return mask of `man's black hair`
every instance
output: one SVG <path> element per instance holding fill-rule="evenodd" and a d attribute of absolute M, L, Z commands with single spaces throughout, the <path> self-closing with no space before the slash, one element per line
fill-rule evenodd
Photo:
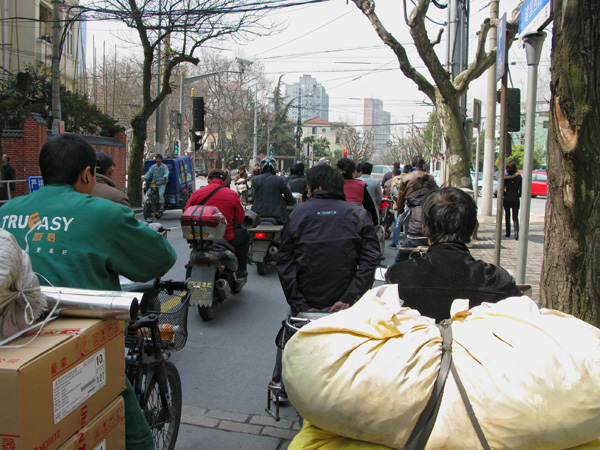
<path fill-rule="evenodd" d="M 422 156 L 418 155 L 412 158 L 412 167 L 417 167 L 422 168 L 425 164 L 425 160 Z"/>
<path fill-rule="evenodd" d="M 296 165 L 298 169 L 298 175 L 303 176 L 304 174 L 305 167 L 304 164 L 301 163 L 297 163 Z"/>
<path fill-rule="evenodd" d="M 357 165 L 356 163 L 356 167 L 355 170 L 357 174 L 360 173 L 362 173 L 362 163 L 358 163 Z"/>
<path fill-rule="evenodd" d="M 356 166 L 354 160 L 346 157 L 342 157 L 337 161 L 336 166 L 337 169 L 345 180 L 349 180 L 354 178 L 353 173 L 355 172 Z"/>
<path fill-rule="evenodd" d="M 10 162 L 10 156 L 8 154 L 4 154 L 3 157 L 6 159 L 7 163 Z"/>
<path fill-rule="evenodd" d="M 454 187 L 444 187 L 429 194 L 423 205 L 423 214 L 424 234 L 434 243 L 454 242 L 469 243 L 477 224 L 477 207 L 473 197 L 461 189 Z"/>
<path fill-rule="evenodd" d="M 400 169 L 400 163 L 398 162 L 394 162 L 393 164 L 393 168 L 396 169 Z"/>
<path fill-rule="evenodd" d="M 371 174 L 373 169 L 373 164 L 372 164 L 368 162 L 362 162 L 361 165 L 362 173 L 365 174 Z"/>
<path fill-rule="evenodd" d="M 160 158 L 161 160 L 164 159 L 162 155 L 160 154 L 156 154 L 155 156 L 155 160 L 156 159 Z"/>
<path fill-rule="evenodd" d="M 394 168 L 392 171 L 392 175 L 395 176 L 397 176 L 401 174 L 401 172 L 399 168 Z"/>
<path fill-rule="evenodd" d="M 421 177 L 417 178 L 414 183 L 413 192 L 422 189 L 434 189 L 438 187 L 436 182 L 433 176 L 429 174 L 426 174 Z"/>
<path fill-rule="evenodd" d="M 411 166 L 407 164 L 408 165 L 404 165 L 403 169 L 403 173 L 410 173 L 412 168 Z"/>
<path fill-rule="evenodd" d="M 63 133 L 50 138 L 44 145 L 41 150 L 39 156 L 39 164 L 44 184 L 65 184 L 74 185 L 77 181 L 79 175 L 89 166 L 91 175 L 95 174 L 96 160 L 96 153 L 89 143 L 79 135 L 67 133 Z"/>
<path fill-rule="evenodd" d="M 314 192 L 318 189 L 321 188 L 326 191 L 342 197 L 345 199 L 344 188 L 344 180 L 341 174 L 337 170 L 330 166 L 326 165 L 316 165 L 307 172 L 306 177 L 308 187 Z"/>

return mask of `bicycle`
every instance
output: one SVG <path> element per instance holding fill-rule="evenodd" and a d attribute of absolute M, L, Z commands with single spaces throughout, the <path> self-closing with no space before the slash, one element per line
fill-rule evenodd
<path fill-rule="evenodd" d="M 149 222 L 160 219 L 163 213 L 160 209 L 160 204 L 158 188 L 153 180 L 150 184 L 145 201 L 144 200 L 143 211 L 144 219 Z"/>
<path fill-rule="evenodd" d="M 140 291 L 145 291 L 141 306 L 143 316 L 129 325 L 125 339 L 126 355 L 126 374 L 135 390 L 138 401 L 152 432 L 156 450 L 173 450 L 178 434 L 181 417 L 182 403 L 182 391 L 179 373 L 175 365 L 168 360 L 171 352 L 183 348 L 187 340 L 187 318 L 191 293 L 186 282 L 164 281 L 157 279 L 153 285 Z"/>

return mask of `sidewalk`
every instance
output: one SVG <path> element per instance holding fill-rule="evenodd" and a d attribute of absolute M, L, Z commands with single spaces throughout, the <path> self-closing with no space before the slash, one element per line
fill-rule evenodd
<path fill-rule="evenodd" d="M 530 220 L 525 283 L 532 285 L 532 300 L 539 301 L 539 286 L 543 256 L 544 228 L 545 224 L 543 215 L 532 215 Z M 474 258 L 490 263 L 494 263 L 495 234 L 496 216 L 479 216 L 479 228 L 477 234 L 478 239 L 468 245 Z M 500 265 L 508 271 L 511 275 L 515 276 L 517 268 L 518 243 L 513 236 L 506 238 L 503 223 L 501 236 Z"/>

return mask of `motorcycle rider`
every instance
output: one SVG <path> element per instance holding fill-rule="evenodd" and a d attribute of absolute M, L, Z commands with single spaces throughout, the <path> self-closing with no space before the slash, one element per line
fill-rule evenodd
<path fill-rule="evenodd" d="M 345 200 L 343 176 L 335 169 L 327 165 L 317 165 L 306 173 L 309 199 L 294 210 L 284 228 L 277 267 L 279 278 L 293 316 L 302 311 L 315 311 L 320 310 L 335 312 L 348 308 L 373 285 L 375 270 L 380 261 L 380 247 L 370 215 L 363 207 Z M 278 385 L 281 381 L 281 349 L 278 348 L 271 384 Z M 279 392 L 279 401 L 287 401 L 286 393 Z"/>
<path fill-rule="evenodd" d="M 284 179 L 276 174 L 276 162 L 274 158 L 270 157 L 266 157 L 260 161 L 260 175 L 254 177 L 252 183 L 254 190 L 254 201 L 252 206 L 252 210 L 263 218 L 272 218 L 279 224 L 285 224 L 288 215 L 286 205 L 295 205 L 295 200 L 290 189 L 286 184 Z"/>
<path fill-rule="evenodd" d="M 212 195 L 204 204 L 208 206 L 213 206 L 217 207 L 225 217 L 227 221 L 227 226 L 224 237 L 235 249 L 235 253 L 238 260 L 238 268 L 236 272 L 237 278 L 244 278 L 248 276 L 247 267 L 247 260 L 249 248 L 249 235 L 247 231 L 239 226 L 244 221 L 245 213 L 237 193 L 225 185 L 227 178 L 227 173 L 221 169 L 212 169 L 208 176 L 209 184 L 194 192 L 186 204 L 185 209 L 195 205 L 199 205 L 207 196 Z"/>
<path fill-rule="evenodd" d="M 155 161 L 157 162 L 153 165 L 152 165 L 146 174 L 142 176 L 147 182 L 154 181 L 158 190 L 159 196 L 159 212 L 164 212 L 164 196 L 169 176 L 169 168 L 163 164 L 163 158 L 161 154 L 156 154 Z"/>
<path fill-rule="evenodd" d="M 130 208 L 109 200 L 90 196 L 96 182 L 95 171 L 97 160 L 96 153 L 87 141 L 78 135 L 65 133 L 53 137 L 44 144 L 39 155 L 39 164 L 45 187 L 29 195 L 18 197 L 5 204 L 0 210 L 0 225 L 15 236 L 21 248 L 28 248 L 33 270 L 41 275 L 40 284 L 51 283 L 56 286 L 104 290 L 120 290 L 119 273 L 134 281 L 147 281 L 164 274 L 176 263 L 176 253 L 166 239 L 137 220 Z M 126 431 L 126 448 L 145 450 L 153 447 L 153 439 L 149 427 L 139 406 L 131 384 L 126 380 L 127 388 L 122 394 L 125 401 Z M 19 222 L 21 217 L 29 218 L 22 227 Z"/>

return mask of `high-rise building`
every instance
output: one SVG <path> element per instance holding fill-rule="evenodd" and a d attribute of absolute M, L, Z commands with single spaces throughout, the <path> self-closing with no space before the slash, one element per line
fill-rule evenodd
<path fill-rule="evenodd" d="M 390 139 L 391 131 L 390 123 L 391 119 L 391 114 L 388 112 L 383 110 L 383 103 L 380 99 L 364 98 L 364 130 L 370 130 L 373 134 L 373 144 L 375 152 L 385 149 L 387 143 Z"/>
<path fill-rule="evenodd" d="M 329 97 L 324 87 L 314 78 L 309 75 L 304 75 L 300 78 L 298 83 L 286 84 L 286 96 L 288 101 L 292 100 L 293 102 L 288 114 L 288 119 L 296 121 L 301 113 L 302 122 L 312 118 L 317 117 L 328 121 L 329 117 Z"/>

